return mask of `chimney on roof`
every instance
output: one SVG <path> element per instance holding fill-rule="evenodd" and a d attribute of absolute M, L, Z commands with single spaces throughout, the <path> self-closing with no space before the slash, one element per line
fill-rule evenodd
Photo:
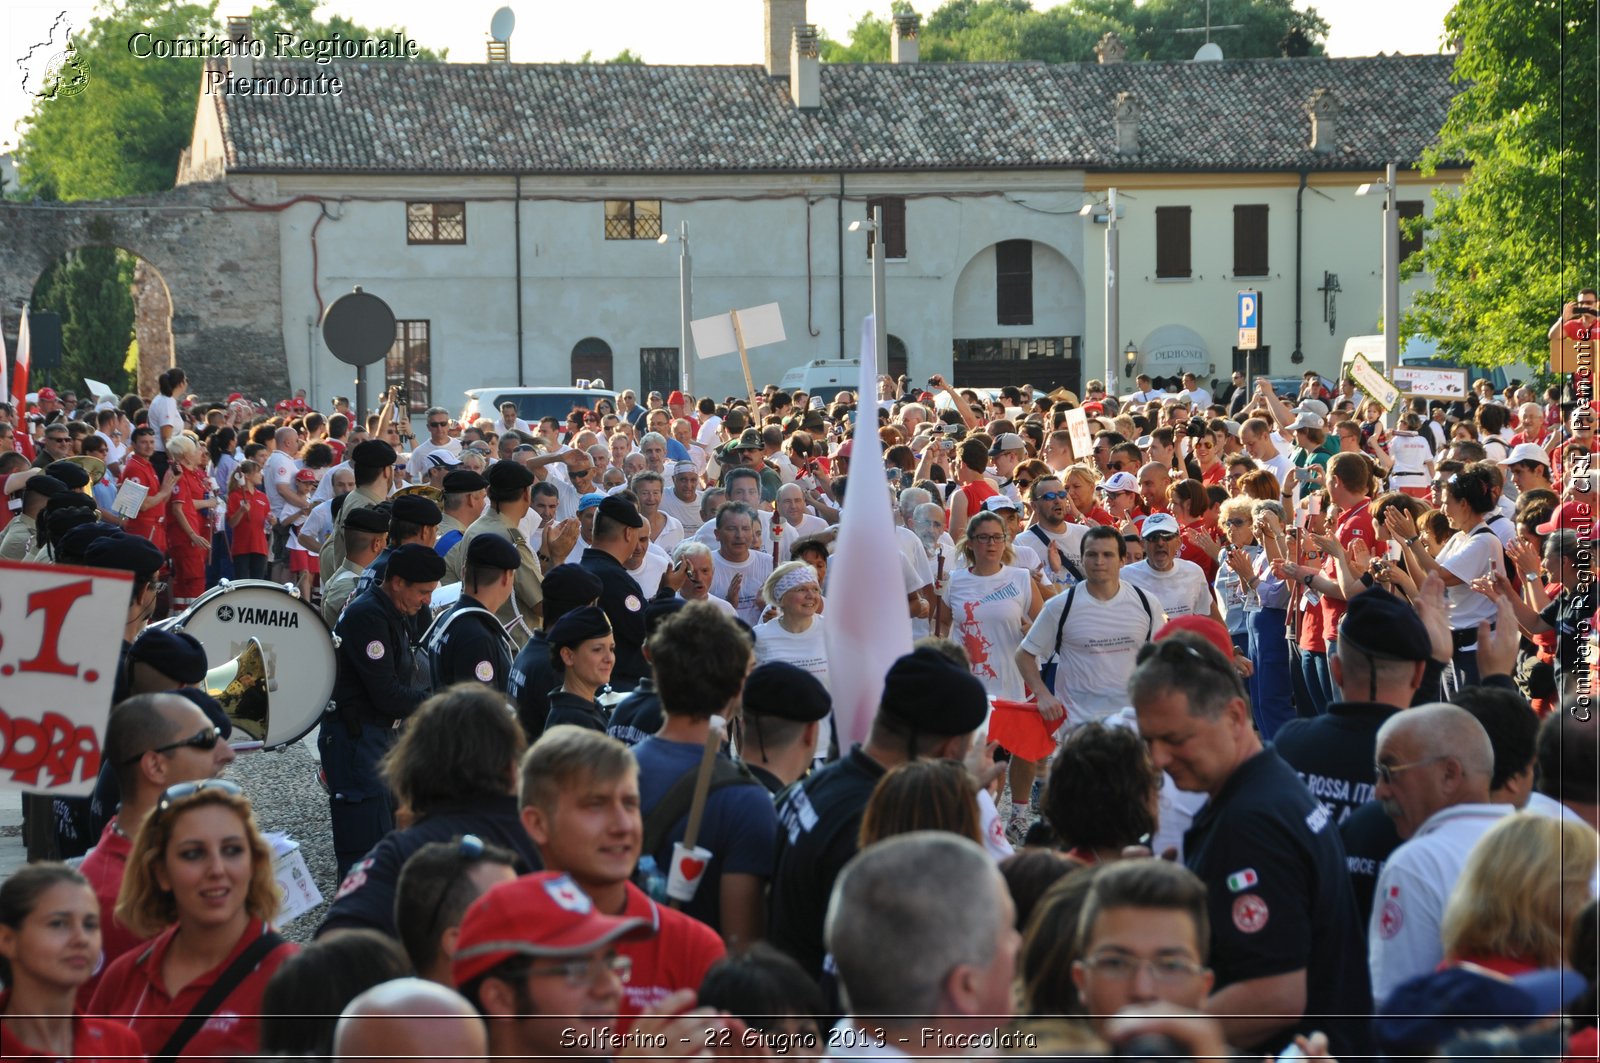
<path fill-rule="evenodd" d="M 1319 155 L 1337 151 L 1337 126 L 1341 108 L 1336 97 L 1329 89 L 1317 88 L 1311 95 L 1306 105 L 1311 124 L 1310 148 Z"/>
<path fill-rule="evenodd" d="M 918 35 L 920 26 L 920 16 L 914 12 L 894 14 L 890 46 L 891 62 L 895 64 L 916 64 L 919 60 L 920 52 Z"/>
<path fill-rule="evenodd" d="M 1111 65 L 1125 62 L 1127 49 L 1119 34 L 1114 31 L 1108 31 L 1099 41 L 1095 47 L 1098 63 L 1102 65 Z"/>
<path fill-rule="evenodd" d="M 253 77 L 254 50 L 254 37 L 251 17 L 245 16 L 228 16 L 227 25 L 227 33 L 229 41 L 229 70 L 237 79 L 248 79 Z"/>
<path fill-rule="evenodd" d="M 505 41 L 492 40 L 487 41 L 487 63 L 509 63 L 509 43 Z"/>
<path fill-rule="evenodd" d="M 790 56 L 792 35 L 795 27 L 806 24 L 806 0 L 763 0 L 764 5 L 765 43 L 765 67 L 770 77 L 787 79 L 790 75 Z"/>
<path fill-rule="evenodd" d="M 793 28 L 789 67 L 790 93 L 795 106 L 802 110 L 813 110 L 820 107 L 820 71 L 819 38 L 816 26 L 811 24 L 801 24 Z"/>
<path fill-rule="evenodd" d="M 1116 140 L 1116 151 L 1118 155 L 1137 155 L 1139 151 L 1139 126 L 1140 106 L 1133 92 L 1124 91 L 1116 94 L 1114 109 L 1114 124 Z"/>

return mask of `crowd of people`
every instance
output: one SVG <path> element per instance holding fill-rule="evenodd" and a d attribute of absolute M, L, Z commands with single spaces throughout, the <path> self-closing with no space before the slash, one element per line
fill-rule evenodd
<path fill-rule="evenodd" d="M 1296 396 L 1235 374 L 1225 388 L 1139 377 L 1132 395 L 1009 387 L 986 393 L 882 377 L 876 396 L 764 391 L 745 398 L 610 394 L 562 419 L 524 420 L 514 402 L 468 423 L 435 406 L 414 424 L 393 388 L 377 413 L 196 397 L 174 367 L 149 399 L 85 401 L 44 388 L 28 409 L 0 405 L 0 559 L 120 569 L 134 578 L 95 798 L 29 803 L 30 866 L 0 884 L 0 1044 L 8 1057 L 147 1058 L 1071 1054 L 1388 1056 L 1467 1051 L 1496 1038 L 1547 1059 L 1595 1054 L 1598 735 L 1592 715 L 1595 406 L 1571 389 L 1476 384 L 1460 402 L 1414 400 L 1391 414 L 1353 385 L 1307 373 Z M 233 722 L 204 688 L 206 647 L 159 620 L 235 580 L 273 581 L 321 612 L 338 669 L 315 739 L 340 884 L 309 946 L 280 936 L 272 851 L 229 769 Z M 915 648 L 890 662 L 866 741 L 848 742 L 831 707 L 829 573 L 847 491 L 893 511 L 894 549 Z"/>

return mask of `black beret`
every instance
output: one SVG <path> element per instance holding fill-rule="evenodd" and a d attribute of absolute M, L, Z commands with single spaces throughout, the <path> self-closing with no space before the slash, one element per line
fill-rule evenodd
<path fill-rule="evenodd" d="M 1417 662 L 1426 662 L 1432 657 L 1432 644 L 1425 626 L 1413 607 L 1402 599 L 1379 588 L 1371 588 L 1351 598 L 1339 628 L 1340 653 L 1345 646 L 1379 659 Z"/>
<path fill-rule="evenodd" d="M 585 641 L 610 635 L 613 629 L 603 610 L 596 606 L 586 606 L 566 612 L 546 633 L 546 640 L 553 652 L 565 647 L 574 647 Z M 552 652 L 552 665 L 560 669 L 560 659 L 558 653 Z"/>
<path fill-rule="evenodd" d="M 645 603 L 643 614 L 645 637 L 650 637 L 662 621 L 680 611 L 688 603 L 680 597 L 673 596 L 664 598 L 653 598 Z"/>
<path fill-rule="evenodd" d="M 880 704 L 881 712 L 919 731 L 935 735 L 954 736 L 971 733 L 982 725 L 988 714 L 987 694 L 981 683 L 968 671 L 935 649 L 923 647 L 899 658 L 888 671 Z"/>
<path fill-rule="evenodd" d="M 522 560 L 517 548 L 506 537 L 492 533 L 484 533 L 474 537 L 467 547 L 466 558 L 468 564 L 487 566 L 508 571 L 519 569 Z"/>
<path fill-rule="evenodd" d="M 194 686 L 186 686 L 175 689 L 173 693 L 188 700 L 202 710 L 212 724 L 220 729 L 224 739 L 230 738 L 233 729 L 231 721 L 220 703 L 206 691 Z"/>
<path fill-rule="evenodd" d="M 52 514 L 65 510 L 86 510 L 92 513 L 98 512 L 95 502 L 90 496 L 76 491 L 69 491 L 50 497 L 45 506 L 45 514 Z"/>
<path fill-rule="evenodd" d="M 628 527 L 639 528 L 644 527 L 644 519 L 633 505 L 625 500 L 614 496 L 607 496 L 598 506 L 599 515 Z"/>
<path fill-rule="evenodd" d="M 476 472 L 466 469 L 455 469 L 445 475 L 442 482 L 442 489 L 447 493 L 467 493 L 486 489 L 489 482 Z"/>
<path fill-rule="evenodd" d="M 148 627 L 133 643 L 129 653 L 129 661 L 146 663 L 165 676 L 183 685 L 194 685 L 203 681 L 209 666 L 204 648 L 197 638 L 183 631 Z"/>
<path fill-rule="evenodd" d="M 388 512 L 374 507 L 361 507 L 351 511 L 345 518 L 344 527 L 366 532 L 387 533 L 389 526 L 390 517 Z"/>
<path fill-rule="evenodd" d="M 164 555 L 149 539 L 121 531 L 96 538 L 84 549 L 84 563 L 91 567 L 127 571 L 139 578 L 152 579 L 166 561 Z"/>
<path fill-rule="evenodd" d="M 369 439 L 355 446 L 349 453 L 349 460 L 352 466 L 363 467 L 386 467 L 394 465 L 398 459 L 398 454 L 392 446 L 383 440 Z"/>
<path fill-rule="evenodd" d="M 118 526 L 105 522 L 96 520 L 85 524 L 80 524 L 66 532 L 57 543 L 58 560 L 64 563 L 77 563 L 83 560 L 88 547 L 97 540 L 120 532 Z"/>
<path fill-rule="evenodd" d="M 415 543 L 408 543 L 393 550 L 386 564 L 386 578 L 398 578 L 411 583 L 421 583 L 436 582 L 444 576 L 446 568 L 445 560 L 431 547 Z"/>
<path fill-rule="evenodd" d="M 512 500 L 533 484 L 535 478 L 532 472 L 516 461 L 500 461 L 489 467 L 486 478 L 489 489 L 499 500 Z"/>
<path fill-rule="evenodd" d="M 543 574 L 541 587 L 544 601 L 544 614 L 549 624 L 565 612 L 594 602 L 603 591 L 603 584 L 599 577 L 577 564 L 568 563 L 553 567 Z"/>
<path fill-rule="evenodd" d="M 87 472 L 79 465 L 71 461 L 59 460 L 48 464 L 44 469 L 44 473 L 66 485 L 70 490 L 77 491 L 88 485 L 90 481 Z"/>
<path fill-rule="evenodd" d="M 64 483 L 46 474 L 41 473 L 27 478 L 22 490 L 24 494 L 29 492 L 42 495 L 47 498 L 54 498 L 61 495 L 67 494 L 69 490 Z"/>
<path fill-rule="evenodd" d="M 438 505 L 429 499 L 419 494 L 410 494 L 396 496 L 390 502 L 390 520 L 401 521 L 424 526 L 435 526 L 441 523 L 442 515 Z"/>
<path fill-rule="evenodd" d="M 747 677 L 743 690 L 743 708 L 746 715 L 765 716 L 801 722 L 820 721 L 831 711 L 831 697 L 819 680 L 810 672 L 784 661 L 771 661 L 755 667 Z"/>

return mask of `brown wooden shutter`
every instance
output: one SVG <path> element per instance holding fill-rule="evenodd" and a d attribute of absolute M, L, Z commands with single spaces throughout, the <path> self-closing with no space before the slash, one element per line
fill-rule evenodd
<path fill-rule="evenodd" d="M 1191 208 L 1184 206 L 1156 207 L 1156 275 L 1160 278 L 1189 278 L 1191 274 L 1190 225 Z"/>
<path fill-rule="evenodd" d="M 1253 205 L 1234 205 L 1234 256 L 1233 273 L 1238 276 L 1263 276 L 1269 273 L 1268 242 L 1268 206 L 1263 204 Z"/>
<path fill-rule="evenodd" d="M 1033 324 L 1032 243 L 1027 240 L 1010 240 L 996 243 L 997 323 L 1001 325 L 1029 325 Z"/>

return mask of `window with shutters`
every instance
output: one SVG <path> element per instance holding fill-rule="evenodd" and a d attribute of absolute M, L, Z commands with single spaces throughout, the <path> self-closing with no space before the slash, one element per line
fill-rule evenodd
<path fill-rule="evenodd" d="M 609 240 L 656 240 L 662 233 L 661 200 L 605 200 L 604 205 L 604 239 Z"/>
<path fill-rule="evenodd" d="M 1184 206 L 1156 207 L 1156 277 L 1161 278 L 1190 278 L 1192 274 L 1190 232 L 1191 208 Z"/>
<path fill-rule="evenodd" d="M 385 387 L 401 386 L 413 410 L 424 410 L 432 405 L 431 392 L 431 347 L 430 322 L 426 320 L 396 320 L 396 339 L 386 357 L 385 368 Z"/>
<path fill-rule="evenodd" d="M 880 197 L 867 200 L 866 207 L 867 218 L 871 219 L 874 208 L 882 208 L 886 259 L 906 259 L 906 231 L 905 227 L 906 203 L 903 197 Z M 869 259 L 878 234 L 869 231 L 868 253 Z"/>
<path fill-rule="evenodd" d="M 1398 201 L 1396 205 L 1400 224 L 1400 241 L 1398 254 L 1399 260 L 1403 262 L 1408 256 L 1422 250 L 1423 238 L 1420 231 L 1413 235 L 1407 236 L 1407 223 L 1409 219 L 1421 218 L 1424 214 L 1424 201 Z"/>
<path fill-rule="evenodd" d="M 407 202 L 407 232 L 408 244 L 464 244 L 466 240 L 465 202 Z"/>
<path fill-rule="evenodd" d="M 1033 301 L 1032 242 L 1027 240 L 1010 240 L 997 243 L 995 247 L 997 294 L 997 325 L 1031 325 L 1033 321 Z"/>
<path fill-rule="evenodd" d="M 1253 277 L 1266 276 L 1269 272 L 1268 247 L 1268 206 L 1264 204 L 1249 205 L 1234 205 L 1234 252 L 1233 275 L 1243 277 Z"/>

